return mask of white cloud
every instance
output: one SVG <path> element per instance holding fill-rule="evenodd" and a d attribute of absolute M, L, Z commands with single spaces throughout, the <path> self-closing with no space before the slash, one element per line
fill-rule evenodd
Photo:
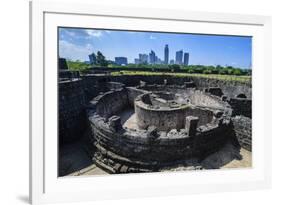
<path fill-rule="evenodd" d="M 60 40 L 59 43 L 59 53 L 60 57 L 61 57 L 74 60 L 79 60 L 83 61 L 88 60 L 88 55 L 92 52 L 94 51 L 94 47 L 90 44 L 86 44 L 85 46 L 80 45 L 76 45 L 67 41 L 63 40 Z"/>
<path fill-rule="evenodd" d="M 150 34 L 150 39 L 153 40 L 157 39 L 155 38 L 157 37 L 155 37 L 151 35 Z"/>
<path fill-rule="evenodd" d="M 64 29 L 66 30 L 64 30 L 67 35 L 74 37 L 76 36 L 76 33 L 72 31 L 68 30 Z"/>
<path fill-rule="evenodd" d="M 103 31 L 90 30 L 88 29 L 84 31 L 87 33 L 87 34 L 89 38 L 94 37 L 95 38 L 99 38 L 103 35 L 102 32 Z"/>

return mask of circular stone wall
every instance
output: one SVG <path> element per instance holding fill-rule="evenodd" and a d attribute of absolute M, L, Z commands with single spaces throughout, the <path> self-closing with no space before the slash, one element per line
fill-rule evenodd
<path fill-rule="evenodd" d="M 213 104 L 211 100 L 204 99 L 204 104 L 194 105 L 193 102 L 202 102 L 197 98 L 190 98 L 194 94 L 205 94 L 200 92 L 189 92 L 188 95 L 183 95 L 176 92 L 173 93 L 164 91 L 160 92 L 144 92 L 140 90 L 131 90 L 127 88 L 101 94 L 91 101 L 87 111 L 89 120 L 91 127 L 91 134 L 96 151 L 93 157 L 97 166 L 110 173 L 118 173 L 147 172 L 163 170 L 182 162 L 182 160 L 187 160 L 196 158 L 201 159 L 208 155 L 217 151 L 232 135 L 231 113 L 226 105 L 223 109 L 211 108 Z M 121 117 L 116 115 L 129 104 L 130 99 L 135 102 L 135 115 L 142 120 L 144 129 L 132 129 L 122 126 Z M 223 104 L 219 98 L 211 98 Z M 124 100 L 117 100 L 119 98 Z"/>
<path fill-rule="evenodd" d="M 163 131 L 168 131 L 172 129 L 179 129 L 184 128 L 186 114 L 190 107 L 187 99 L 186 102 L 182 102 L 177 101 L 174 94 L 166 92 L 156 92 L 154 93 L 148 93 L 138 96 L 135 100 L 135 108 L 136 118 L 137 124 L 140 129 L 146 129 L 150 126 L 155 126 L 158 130 Z"/>

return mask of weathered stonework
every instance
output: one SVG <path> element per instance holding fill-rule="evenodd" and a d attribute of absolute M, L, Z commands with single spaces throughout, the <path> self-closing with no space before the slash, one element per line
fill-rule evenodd
<path fill-rule="evenodd" d="M 171 129 L 180 129 L 184 127 L 184 123 L 186 114 L 188 109 L 191 109 L 189 104 L 187 102 L 179 104 L 173 100 L 164 99 L 151 93 L 147 93 L 139 96 L 135 99 L 135 110 L 137 121 L 139 128 L 144 129 L 151 125 L 156 126 L 159 130 L 163 131 L 167 131 Z M 155 94 L 160 94 L 159 92 Z M 160 99 L 163 101 L 161 103 Z"/>
<path fill-rule="evenodd" d="M 63 144 L 74 141 L 78 139 L 82 136 L 87 122 L 86 123 L 85 102 L 84 93 L 81 80 L 77 79 L 72 81 L 65 81 L 60 83 L 59 90 L 59 141 L 60 145 Z"/>
<path fill-rule="evenodd" d="M 228 140 L 231 135 L 231 124 L 230 122 L 231 112 L 229 107 L 219 107 L 205 108 L 190 104 L 190 111 L 180 111 L 183 116 L 180 127 L 169 127 L 169 124 L 174 124 L 173 120 L 169 121 L 165 113 L 161 119 L 161 115 L 150 115 L 144 119 L 151 120 L 145 127 L 140 126 L 138 129 L 128 129 L 120 126 L 120 122 L 117 116 L 109 117 L 119 112 L 117 110 L 129 105 L 130 98 L 122 97 L 133 90 L 122 89 L 122 90 L 109 91 L 98 96 L 91 102 L 95 105 L 88 111 L 89 115 L 89 119 L 95 138 L 95 145 L 97 149 L 94 159 L 98 166 L 112 173 L 144 172 L 153 171 L 157 171 L 168 165 L 175 163 L 178 161 L 196 157 L 201 158 L 219 149 Z M 149 92 L 136 97 L 135 102 L 136 114 L 139 110 L 137 108 L 138 98 L 145 102 L 152 93 Z M 162 121 L 163 123 L 167 123 L 168 129 L 163 129 L 158 123 Z M 160 107 L 166 105 L 161 97 L 159 104 Z M 110 100 L 113 99 L 116 104 L 114 110 Z M 218 105 L 225 104 L 219 98 L 212 99 L 213 100 L 221 101 Z M 169 109 L 172 113 L 176 110 Z M 200 92 L 200 98 L 204 94 Z M 112 107 L 109 109 L 103 109 L 106 107 Z M 192 92 L 193 95 L 199 92 Z M 166 94 L 169 100 L 170 95 Z M 199 123 L 199 118 L 201 118 L 201 123 Z M 116 130 L 116 121 L 118 125 Z M 206 115 L 206 120 L 203 116 Z"/>
<path fill-rule="evenodd" d="M 250 118 L 242 116 L 237 116 L 233 118 L 232 119 L 233 125 L 236 137 L 240 145 L 244 148 L 249 151 L 252 151 L 252 122 Z"/>
<path fill-rule="evenodd" d="M 234 136 L 243 148 L 252 151 L 251 136 L 251 88 L 250 84 L 192 77 L 150 76 L 134 76 L 86 75 L 67 74 L 63 72 L 59 84 L 59 133 L 60 145 L 77 140 L 81 137 L 89 124 L 90 128 L 89 135 L 94 145 L 93 161 L 100 167 L 108 172 L 113 173 L 148 172 L 162 170 L 166 167 L 187 159 L 197 158 L 202 159 L 208 155 L 217 151 L 230 139 Z M 145 107 L 137 105 L 141 97 L 161 92 L 172 93 L 173 99 L 166 99 L 160 96 L 156 103 L 146 107 L 149 116 L 138 110 Z M 124 127 L 120 112 L 128 108 L 133 109 L 136 116 L 137 128 L 130 128 Z M 137 122 L 141 115 L 146 122 L 143 126 Z M 166 104 L 171 104 L 167 113 L 161 114 L 165 109 Z M 161 113 L 156 115 L 151 115 L 151 109 L 156 113 Z M 172 101 L 176 102 L 174 108 Z M 176 110 L 180 110 L 178 115 Z"/>
<path fill-rule="evenodd" d="M 191 116 L 187 116 L 185 120 L 185 131 L 186 129 L 188 133 L 186 133 L 190 136 L 194 136 L 196 135 L 197 127 L 199 119 L 198 117 Z"/>
<path fill-rule="evenodd" d="M 251 118 L 252 116 L 252 101 L 251 99 L 239 98 L 231 98 L 228 102 L 231 106 L 233 110 L 233 114 L 234 116 L 238 115 L 242 115 Z"/>

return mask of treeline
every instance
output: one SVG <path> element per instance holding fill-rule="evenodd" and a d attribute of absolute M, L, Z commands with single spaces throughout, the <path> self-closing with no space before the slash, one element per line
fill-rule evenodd
<path fill-rule="evenodd" d="M 248 70 L 237 68 L 230 66 L 222 66 L 218 65 L 216 66 L 194 65 L 187 65 L 189 66 L 173 64 L 175 65 L 168 65 L 156 64 L 152 65 L 148 64 L 130 64 L 121 66 L 117 65 L 110 61 L 105 62 L 103 58 L 101 64 L 90 65 L 84 62 L 78 61 L 73 61 L 67 60 L 68 68 L 71 70 L 83 72 L 88 72 L 97 70 L 108 71 L 140 71 L 163 72 L 172 72 L 189 73 L 210 74 L 233 75 L 251 75 L 251 70 Z"/>
<path fill-rule="evenodd" d="M 125 66 L 111 65 L 109 65 L 108 68 L 116 69 L 121 70 L 136 70 L 147 71 L 168 72 L 183 72 L 190 73 L 209 74 L 213 74 L 232 75 L 251 75 L 251 70 L 247 70 L 230 66 L 226 66 L 224 67 L 219 65 L 215 66 L 195 65 L 187 65 L 189 66 L 173 64 L 175 65 L 160 65 L 138 64 L 129 64 Z"/>

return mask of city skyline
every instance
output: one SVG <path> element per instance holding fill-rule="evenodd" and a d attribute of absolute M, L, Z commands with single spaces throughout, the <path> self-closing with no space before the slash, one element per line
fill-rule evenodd
<path fill-rule="evenodd" d="M 89 61 L 89 54 L 94 52 L 101 51 L 107 60 L 115 61 L 115 57 L 125 57 L 128 59 L 128 63 L 134 63 L 141 58 L 140 53 L 143 59 L 147 58 L 149 61 L 156 56 L 161 60 L 163 64 L 174 62 L 178 63 L 176 59 L 176 52 L 182 51 L 184 52 L 179 54 L 182 60 L 179 64 L 184 64 L 184 57 L 185 53 L 188 53 L 188 64 L 193 65 L 216 65 L 237 67 L 247 69 L 251 68 L 252 44 L 252 37 L 232 36 L 226 36 L 191 34 L 166 33 L 152 32 L 142 32 L 87 29 L 59 28 L 59 56 L 67 59 L 85 61 Z M 168 52 L 168 62 L 166 58 Z"/>

